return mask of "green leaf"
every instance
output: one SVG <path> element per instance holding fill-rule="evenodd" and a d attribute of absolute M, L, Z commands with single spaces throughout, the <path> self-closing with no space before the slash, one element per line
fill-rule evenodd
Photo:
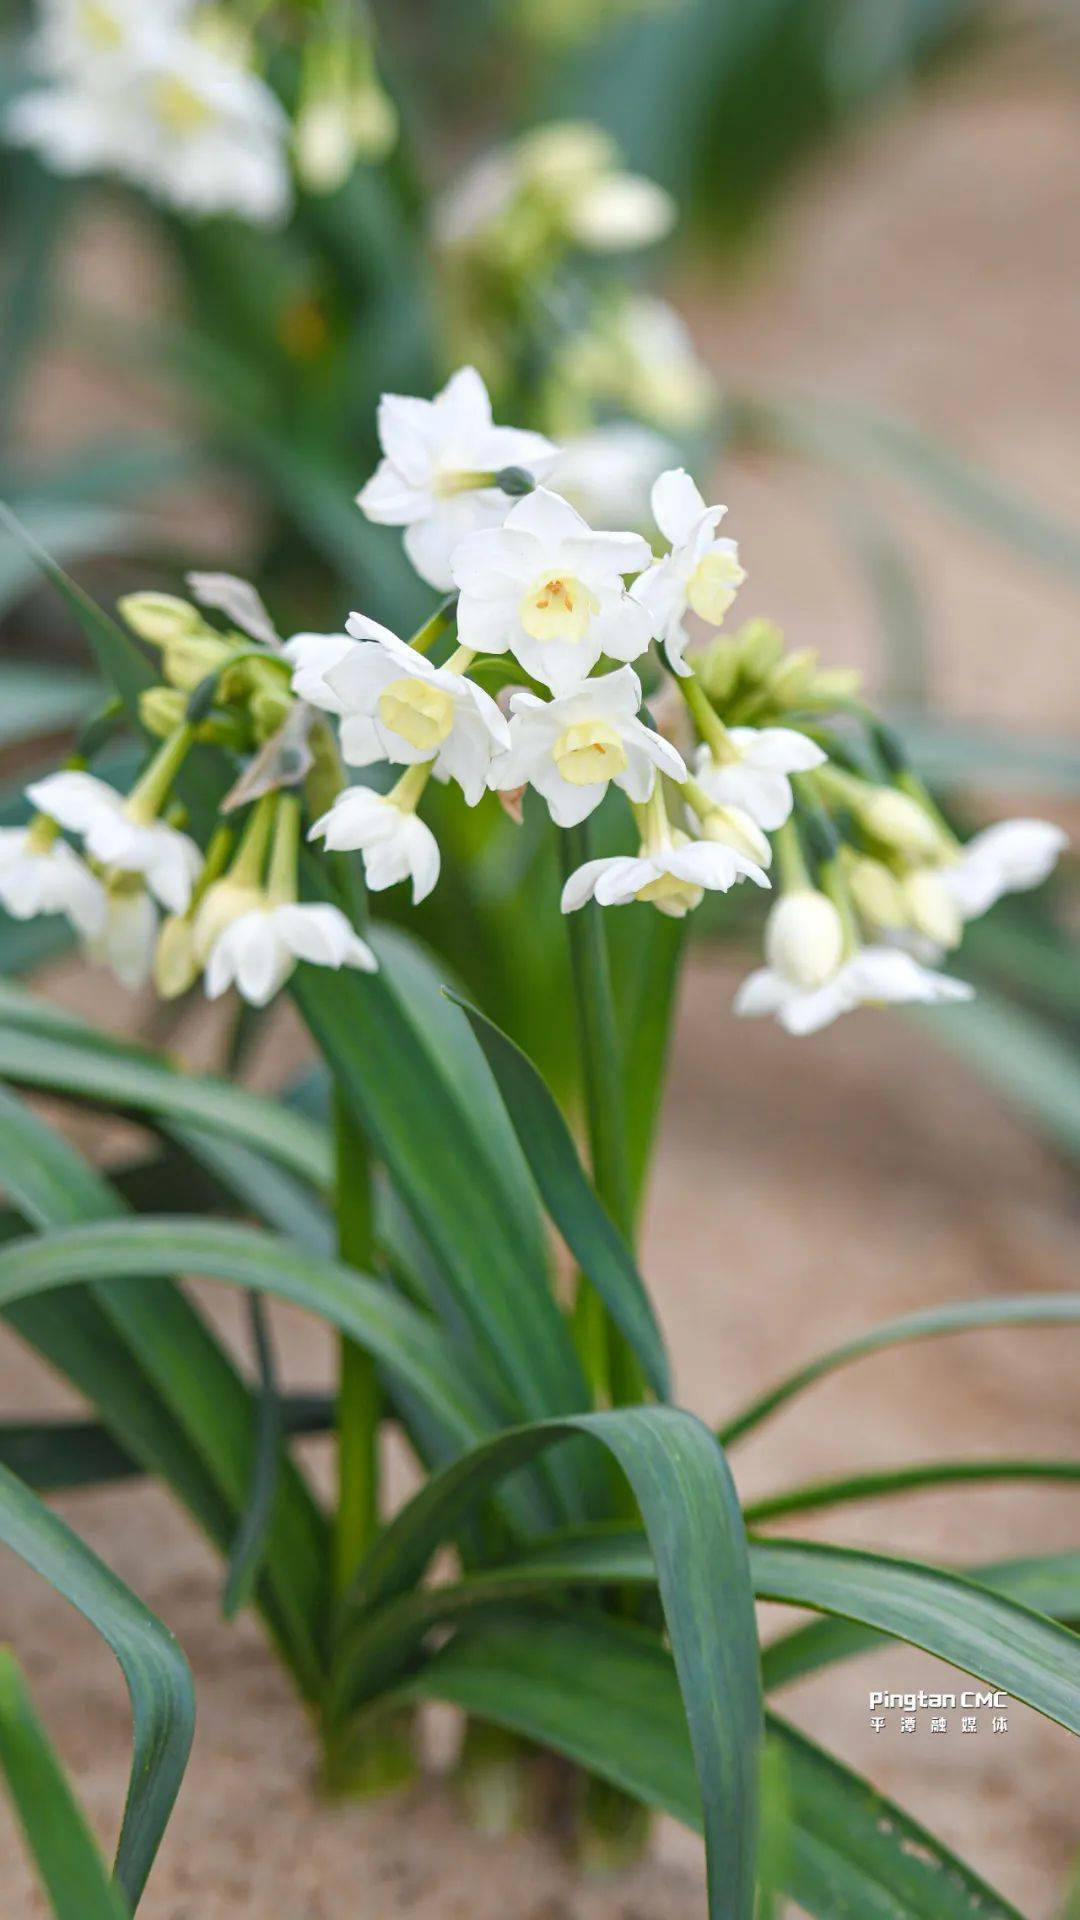
<path fill-rule="evenodd" d="M 1080 1552 L 1012 1560 L 961 1569 L 964 1578 L 997 1592 L 1039 1613 L 1076 1625 L 1080 1620 Z M 771 1642 L 762 1652 L 763 1677 L 768 1691 L 787 1684 L 827 1664 L 853 1656 L 882 1643 L 885 1635 L 849 1620 L 829 1619 L 810 1624 Z"/>
<path fill-rule="evenodd" d="M 914 766 L 931 785 L 984 785 L 996 791 L 1015 788 L 1073 797 L 1080 793 L 1080 764 L 1073 741 L 1060 736 L 1035 735 L 1016 728 L 998 728 L 953 722 L 934 714 L 890 709 L 889 720 L 901 737 Z"/>
<path fill-rule="evenodd" d="M 624 917 L 615 918 L 609 937 L 622 1047 L 628 1169 L 635 1207 L 641 1206 L 664 1085 L 664 1073 L 688 924 L 649 907 L 629 907 Z"/>
<path fill-rule="evenodd" d="M 627 1245 L 597 1197 L 582 1169 L 571 1134 L 550 1090 L 528 1057 L 486 1016 L 454 991 L 447 994 L 464 1011 L 487 1057 L 546 1209 L 579 1265 L 603 1299 L 611 1315 L 635 1353 L 651 1386 L 662 1400 L 670 1396 L 670 1379 L 667 1358 L 649 1296 Z"/>
<path fill-rule="evenodd" d="M 360 1568 L 353 1597 L 356 1607 L 370 1608 L 416 1584 L 435 1549 L 453 1535 L 468 1510 L 500 1480 L 544 1451 L 577 1435 L 593 1438 L 608 1450 L 629 1481 L 640 1509 L 651 1549 L 704 1801 L 712 1915 L 750 1915 L 753 1905 L 761 1719 L 757 1635 L 741 1517 L 726 1461 L 716 1441 L 694 1416 L 669 1407 L 635 1407 L 548 1421 L 499 1435 L 434 1476 L 383 1531 Z M 352 1652 L 362 1668 L 364 1625 Z M 369 1631 L 381 1633 L 377 1614 Z"/>
<path fill-rule="evenodd" d="M 1072 1325 L 1080 1321 L 1080 1293 L 1059 1293 L 1006 1296 L 973 1301 L 961 1301 L 915 1312 L 889 1322 L 813 1360 L 778 1383 L 722 1428 L 721 1438 L 726 1446 L 745 1434 L 804 1389 L 835 1370 L 869 1354 L 904 1342 L 955 1333 L 1011 1326 Z"/>
<path fill-rule="evenodd" d="M 0 1468 L 0 1539 L 88 1619 L 110 1646 L 122 1670 L 131 1701 L 133 1724 L 133 1758 L 116 1863 L 117 1880 L 133 1906 L 140 1896 L 166 1826 L 185 1769 L 194 1726 L 194 1691 L 186 1660 L 174 1637 L 72 1531 L 9 1472 Z"/>
<path fill-rule="evenodd" d="M 230 1553 L 222 1605 L 226 1617 L 231 1618 L 250 1598 L 268 1549 L 270 1529 L 278 1485 L 283 1421 L 269 1324 L 259 1294 L 252 1293 L 248 1299 L 249 1320 L 258 1363 L 259 1382 L 254 1447 L 248 1493 Z"/>
<path fill-rule="evenodd" d="M 143 1475 L 147 1470 L 142 1461 L 124 1447 L 101 1423 L 84 1420 L 59 1419 L 43 1421 L 12 1421 L 0 1423 L 0 1461 L 37 1492 L 52 1492 L 106 1484 Z M 333 1426 L 333 1400 L 329 1395 L 295 1394 L 281 1397 L 283 1427 L 286 1434 L 323 1434 Z"/>
<path fill-rule="evenodd" d="M 110 1879 L 95 1842 L 58 1759 L 33 1708 L 17 1663 L 6 1648 L 0 1648 L 0 1764 L 31 1856 L 57 1920 L 127 1920 L 130 1909 Z"/>
<path fill-rule="evenodd" d="M 630 1793 L 700 1831 L 704 1822 L 676 1675 L 670 1655 L 651 1635 L 612 1620 L 532 1614 L 516 1614 L 457 1636 L 419 1670 L 403 1690 L 408 1698 L 443 1700 L 561 1752 Z M 1018 1914 L 938 1840 L 881 1795 L 771 1715 L 766 1730 L 782 1754 L 792 1823 L 785 1874 L 786 1891 L 799 1908 L 819 1920 L 969 1920 L 976 1911 L 987 1920 L 1021 1920 Z"/>
<path fill-rule="evenodd" d="M 747 1523 L 753 1525 L 795 1512 L 820 1509 L 862 1500 L 883 1498 L 933 1487 L 961 1484 L 973 1485 L 1014 1480 L 1080 1481 L 1080 1462 L 1051 1459 L 1019 1459 L 999 1458 L 922 1463 L 903 1468 L 811 1482 L 754 1501 L 743 1509 Z"/>
<path fill-rule="evenodd" d="M 9 507 L 0 502 L 0 526 L 29 557 L 40 574 L 64 599 L 90 646 L 100 669 L 133 716 L 137 713 L 139 693 L 154 683 L 156 677 L 150 663 L 132 639 L 71 579 L 21 523 Z"/>

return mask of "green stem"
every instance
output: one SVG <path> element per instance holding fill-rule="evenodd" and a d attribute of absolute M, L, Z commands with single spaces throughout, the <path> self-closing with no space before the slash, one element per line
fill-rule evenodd
<path fill-rule="evenodd" d="M 593 901 L 566 917 L 573 979 L 587 1135 L 593 1178 L 598 1195 L 630 1246 L 634 1238 L 634 1211 L 625 1131 L 623 1077 L 603 910 Z M 575 1320 L 585 1366 L 597 1398 L 617 1404 L 642 1398 L 641 1370 L 592 1285 L 581 1275 L 575 1307 Z M 564 831 L 559 837 L 566 878 L 590 857 L 589 828 L 582 824 Z"/>
<path fill-rule="evenodd" d="M 340 1344 L 337 1414 L 338 1500 L 334 1533 L 334 1578 L 337 1593 L 347 1592 L 358 1565 L 377 1529 L 379 1517 L 378 1435 L 380 1414 L 380 1393 L 374 1365 L 369 1354 L 343 1334 Z M 345 1263 L 370 1272 L 373 1264 L 373 1216 L 371 1170 L 367 1141 L 340 1092 L 335 1097 L 336 1190 L 339 1255 Z"/>
<path fill-rule="evenodd" d="M 726 764 L 739 757 L 733 747 L 726 728 L 697 677 L 692 675 L 677 681 L 680 692 L 700 734 L 718 765 Z"/>
<path fill-rule="evenodd" d="M 440 604 L 429 618 L 411 637 L 410 644 L 415 651 L 425 654 L 447 630 L 455 623 L 458 597 L 456 592 L 447 596 Z"/>

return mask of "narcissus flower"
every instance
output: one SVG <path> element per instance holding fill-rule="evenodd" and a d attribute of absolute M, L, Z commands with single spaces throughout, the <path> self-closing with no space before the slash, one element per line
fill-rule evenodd
<path fill-rule="evenodd" d="M 734 1002 L 734 1013 L 745 1018 L 773 1014 L 788 1033 L 799 1036 L 814 1033 L 857 1006 L 896 1003 L 935 1004 L 968 1000 L 974 994 L 970 984 L 944 976 L 918 963 L 913 956 L 896 948 L 872 946 L 861 948 L 815 985 L 797 977 L 793 962 L 796 949 L 786 939 L 773 945 L 774 963 L 751 974 L 740 986 Z M 824 923 L 819 931 L 820 944 L 805 951 L 801 972 L 821 973 L 826 958 Z"/>
<path fill-rule="evenodd" d="M 602 907 L 637 901 L 651 904 L 671 917 L 681 918 L 700 904 L 705 890 L 725 891 L 745 877 L 766 888 L 770 882 L 760 868 L 728 846 L 696 841 L 673 828 L 667 845 L 650 848 L 643 844 L 637 856 L 616 856 L 586 862 L 569 877 L 562 892 L 561 907 L 564 914 L 576 910 L 593 897 Z"/>
<path fill-rule="evenodd" d="M 1029 890 L 1045 881 L 1068 842 L 1068 835 L 1055 824 L 1037 819 L 1019 818 L 1000 822 L 976 834 L 960 851 L 956 860 L 939 868 L 939 877 L 964 921 L 979 917 L 1006 893 Z"/>
<path fill-rule="evenodd" d="M 554 122 L 535 129 L 515 143 L 482 155 L 445 196 L 436 211 L 436 238 L 445 247 L 487 247 L 498 256 L 514 260 L 521 254 L 528 258 L 531 244 L 544 250 L 553 236 L 600 254 L 638 248 L 659 240 L 670 230 L 677 212 L 670 196 L 656 182 L 620 169 L 616 144 L 602 128 L 590 122 Z"/>
<path fill-rule="evenodd" d="M 627 595 L 622 577 L 648 564 L 648 543 L 633 533 L 594 532 L 569 504 L 554 494 L 540 488 L 518 501 L 502 527 L 471 534 L 456 548 L 451 567 L 460 591 L 457 616 L 459 637 L 465 646 L 493 653 L 512 652 L 528 673 L 559 695 L 577 687 L 603 654 L 626 662 L 639 656 L 650 645 L 653 629 L 649 614 Z"/>
<path fill-rule="evenodd" d="M 378 407 L 378 435 L 384 457 L 356 499 L 366 517 L 378 523 L 405 527 L 404 548 L 415 570 L 430 584 L 445 591 L 453 585 L 450 556 L 464 536 L 481 527 L 498 527 L 506 517 L 511 498 L 492 484 L 493 476 L 509 466 L 523 467 L 535 478 L 544 477 L 557 456 L 557 448 L 540 434 L 494 425 L 487 388 L 475 368 L 463 367 L 432 400 L 384 393 Z"/>
<path fill-rule="evenodd" d="M 822 749 L 805 735 L 793 729 L 738 727 L 727 729 L 725 745 L 731 756 L 719 762 L 709 745 L 700 747 L 695 768 L 698 783 L 718 805 L 739 807 L 768 833 L 782 825 L 792 811 L 793 797 L 789 774 L 819 767 L 827 759 Z"/>
<path fill-rule="evenodd" d="M 349 764 L 362 767 L 384 760 L 406 765 L 431 762 L 436 778 L 458 780 L 468 805 L 475 805 L 484 791 L 492 756 L 510 746 L 509 724 L 490 695 L 467 678 L 463 670 L 473 656 L 463 648 L 461 663 L 437 667 L 398 636 L 365 616 L 353 614 L 347 623 L 352 642 L 324 674 L 326 685 L 340 705 L 342 754 Z"/>
<path fill-rule="evenodd" d="M 654 485 L 651 497 L 654 519 L 671 546 L 669 554 L 649 567 L 634 584 L 632 596 L 646 608 L 658 635 L 663 639 L 670 664 L 677 673 L 686 674 L 690 671 L 682 656 L 691 637 L 685 623 L 688 610 L 715 626 L 719 626 L 746 576 L 738 560 L 737 544 L 731 539 L 716 537 L 716 528 L 727 511 L 723 506 L 707 507 L 695 483 L 683 468 L 662 473 Z"/>
<path fill-rule="evenodd" d="M 635 671 L 629 666 L 585 682 L 573 692 L 546 702 L 524 689 L 510 696 L 509 750 L 492 764 L 488 784 L 509 792 L 531 783 L 544 797 L 555 824 L 565 828 L 581 822 L 600 804 L 610 782 L 621 788 L 634 802 L 644 802 L 651 794 L 657 770 L 678 781 L 685 778 L 685 766 L 676 748 L 637 719 L 642 690 Z"/>
<path fill-rule="evenodd" d="M 127 799 L 97 777 L 81 771 L 60 771 L 32 784 L 26 791 L 33 805 L 67 830 L 82 838 L 89 856 L 126 874 L 141 874 L 154 897 L 173 913 L 186 911 L 193 884 L 203 862 L 200 850 L 190 837 L 140 809 L 137 787 Z"/>
<path fill-rule="evenodd" d="M 106 890 L 105 924 L 85 941 L 85 951 L 89 960 L 108 968 L 122 985 L 133 991 L 145 985 L 151 977 L 160 923 L 158 908 L 140 878 L 133 873 L 110 875 Z"/>
<path fill-rule="evenodd" d="M 231 921 L 211 949 L 205 968 L 205 992 L 210 999 L 218 998 L 233 984 L 251 1005 L 265 1006 L 290 976 L 298 961 L 338 969 L 345 967 L 371 972 L 378 970 L 376 956 L 339 909 L 328 903 L 298 904 L 292 901 L 276 905 L 268 901 Z"/>
<path fill-rule="evenodd" d="M 417 904 L 432 891 L 438 878 L 440 863 L 439 845 L 428 827 L 415 816 L 414 774 L 428 772 L 428 768 L 410 770 L 392 794 L 384 796 L 364 787 L 353 787 L 340 795 L 329 810 L 313 825 L 309 838 L 321 838 L 329 850 L 359 850 L 363 856 L 367 886 L 375 892 L 411 877 L 413 904 Z"/>
<path fill-rule="evenodd" d="M 59 837 L 55 823 L 45 818 L 26 828 L 0 829 L 0 903 L 11 916 L 22 921 L 49 914 L 63 914 L 83 937 L 89 938 L 103 931 L 106 915 L 106 899 L 104 887 L 81 858 Z"/>

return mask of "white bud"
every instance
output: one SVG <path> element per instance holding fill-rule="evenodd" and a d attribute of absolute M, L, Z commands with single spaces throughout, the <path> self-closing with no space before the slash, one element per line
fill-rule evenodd
<path fill-rule="evenodd" d="M 868 857 L 854 857 L 845 868 L 846 878 L 858 911 L 872 927 L 896 930 L 908 924 L 909 914 L 899 882 L 884 862 Z"/>
<path fill-rule="evenodd" d="M 942 840 L 938 827 L 927 812 L 912 798 L 896 789 L 883 787 L 872 791 L 860 809 L 863 824 L 873 836 L 915 860 L 941 854 Z"/>
<path fill-rule="evenodd" d="M 824 985 L 838 970 L 844 956 L 844 929 L 836 908 L 826 895 L 812 888 L 800 888 L 784 894 L 773 907 L 766 922 L 765 949 L 768 964 L 778 973 L 801 988 L 812 990 Z"/>
<path fill-rule="evenodd" d="M 153 963 L 153 977 L 155 986 L 161 998 L 174 999 L 187 991 L 198 975 L 199 965 L 195 951 L 191 923 L 187 916 L 171 915 L 164 920 L 159 935 Z"/>
<path fill-rule="evenodd" d="M 701 821 L 701 838 L 731 846 L 738 852 L 745 855 L 761 867 L 768 868 L 772 860 L 771 842 L 748 812 L 738 806 L 718 806 L 710 810 Z"/>
<path fill-rule="evenodd" d="M 901 881 L 901 892 L 911 924 L 935 945 L 951 949 L 959 945 L 963 934 L 963 918 L 956 902 L 938 872 L 928 868 L 918 868 Z"/>

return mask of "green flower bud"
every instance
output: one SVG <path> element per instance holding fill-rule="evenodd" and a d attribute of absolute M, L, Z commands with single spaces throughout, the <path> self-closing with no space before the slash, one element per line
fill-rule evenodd
<path fill-rule="evenodd" d="M 162 685 L 144 690 L 140 695 L 138 704 L 140 721 L 147 731 L 159 738 L 167 738 L 183 725 L 186 717 L 186 699 L 184 693 L 175 688 Z"/>
<path fill-rule="evenodd" d="M 124 621 L 136 636 L 152 645 L 166 647 L 191 635 L 207 631 L 206 624 L 197 608 L 189 602 L 169 594 L 146 591 L 123 596 L 117 603 L 117 609 Z"/>
<path fill-rule="evenodd" d="M 911 924 L 935 945 L 951 949 L 959 945 L 963 935 L 963 919 L 958 907 L 938 873 L 929 868 L 918 868 L 905 877 L 900 886 Z"/>
<path fill-rule="evenodd" d="M 919 862 L 941 856 L 943 843 L 940 831 L 928 813 L 912 798 L 894 788 L 872 789 L 859 810 L 862 824 L 871 835 L 911 860 Z"/>
<path fill-rule="evenodd" d="M 735 689 L 740 669 L 740 644 L 732 638 L 719 636 L 694 655 L 695 670 L 710 700 L 717 706 L 728 699 Z"/>
<path fill-rule="evenodd" d="M 855 697 L 860 691 L 862 676 L 858 668 L 834 667 L 821 670 L 813 674 L 803 696 L 808 701 L 818 705 L 826 705 Z"/>
<path fill-rule="evenodd" d="M 779 663 L 783 653 L 783 636 L 781 630 L 772 622 L 764 618 L 756 618 L 747 623 L 738 634 L 739 659 L 742 672 L 746 678 L 756 682 L 765 679 Z"/>
<path fill-rule="evenodd" d="M 767 685 L 774 702 L 780 707 L 797 705 L 805 696 L 813 680 L 819 656 L 816 648 L 806 648 L 792 652 L 777 665 L 768 676 Z"/>
<path fill-rule="evenodd" d="M 195 951 L 191 922 L 186 916 L 170 915 L 163 921 L 153 961 L 153 980 L 158 993 L 165 999 L 176 998 L 188 990 L 198 976 L 199 964 Z"/>
<path fill-rule="evenodd" d="M 191 694 L 211 672 L 216 671 L 228 660 L 233 649 L 224 641 L 214 636 L 207 630 L 164 644 L 163 667 L 166 678 L 172 686 Z"/>
<path fill-rule="evenodd" d="M 869 857 L 855 856 L 845 866 L 845 872 L 852 897 L 861 916 L 873 927 L 897 931 L 908 923 L 908 912 L 900 885 L 895 876 L 883 862 Z"/>

